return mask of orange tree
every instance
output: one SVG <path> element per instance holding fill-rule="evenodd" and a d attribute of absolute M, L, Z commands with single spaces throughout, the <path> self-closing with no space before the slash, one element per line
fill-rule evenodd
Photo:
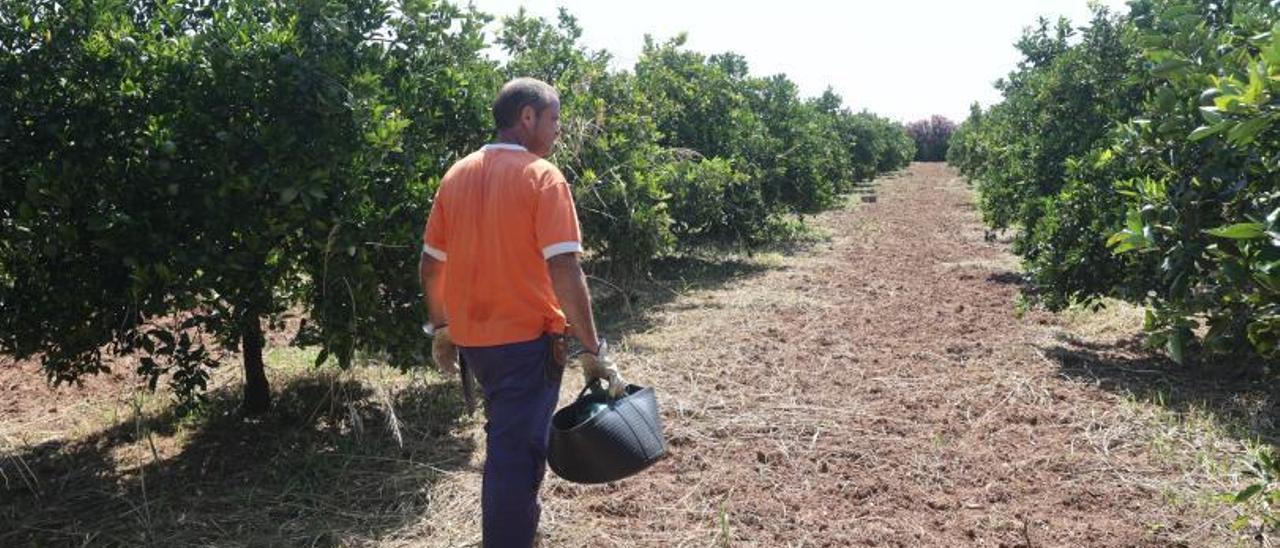
<path fill-rule="evenodd" d="M 1274 365 L 1280 354 L 1280 209 L 1276 97 L 1280 97 L 1280 6 L 1255 0 L 1144 0 L 1130 3 L 1129 12 L 1116 17 L 1100 9 L 1077 42 L 1072 42 L 1070 25 L 1041 23 L 1017 44 L 1025 59 L 1000 85 L 1006 100 L 984 112 L 977 108 L 953 138 L 948 159 L 977 184 L 983 216 L 993 227 L 1016 229 L 1014 250 L 1022 256 L 1037 299 L 1054 309 L 1077 303 L 1098 306 L 1100 297 L 1115 297 L 1146 306 L 1150 344 L 1164 348 L 1177 363 L 1186 361 L 1189 350 L 1253 354 Z"/>
<path fill-rule="evenodd" d="M 216 359 L 211 347 L 240 348 L 245 371 L 245 410 L 264 412 L 270 397 L 263 366 L 263 323 L 296 306 L 309 311 L 308 333 L 322 346 L 321 358 L 348 364 L 357 348 L 388 349 L 404 361 L 416 350 L 404 326 L 416 324 L 415 236 L 425 215 L 434 178 L 456 153 L 480 142 L 486 105 L 466 89 L 492 87 L 492 68 L 480 61 L 482 18 L 433 2 L 403 2 L 395 13 L 376 0 L 105 2 L 3 0 L 0 11 L 0 243 L 0 350 L 22 357 L 38 356 L 54 382 L 105 369 L 110 354 L 139 355 L 139 371 L 155 382 L 166 377 L 186 404 L 195 402 Z"/>
<path fill-rule="evenodd" d="M 1201 341 L 1212 352 L 1230 352 L 1249 347 L 1262 356 L 1280 360 L 1280 71 L 1280 4 L 1242 1 L 1202 2 L 1171 0 L 1135 3 L 1136 24 L 1155 91 L 1144 104 L 1140 117 L 1124 125 L 1116 150 L 1129 154 L 1141 175 L 1117 183 L 1128 210 L 1123 228 L 1108 241 L 1117 252 L 1144 256 L 1159 264 L 1159 285 L 1149 299 L 1148 326 L 1178 362 L 1196 339 L 1194 328 L 1208 326 Z"/>

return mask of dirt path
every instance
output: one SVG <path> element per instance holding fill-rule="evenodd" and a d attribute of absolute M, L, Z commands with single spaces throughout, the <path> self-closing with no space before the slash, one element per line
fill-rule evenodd
<path fill-rule="evenodd" d="M 1196 537 L 1198 523 L 1167 508 L 1158 487 L 1172 472 L 1146 456 L 1146 446 L 1127 435 L 1118 395 L 1061 374 L 1061 362 L 1046 355 L 1047 314 L 1015 318 L 1015 262 L 1000 243 L 986 242 L 968 190 L 952 171 L 940 165 L 916 164 L 908 174 L 880 182 L 877 202 L 833 212 L 818 219 L 834 238 L 812 252 L 786 259 L 783 268 L 680 299 L 657 314 L 658 327 L 626 340 L 633 377 L 660 387 L 667 415 L 671 456 L 647 474 L 614 487 L 584 488 L 549 479 L 547 532 L 553 546 L 704 546 L 725 543 L 734 546 L 958 546 L 1165 546 Z"/>

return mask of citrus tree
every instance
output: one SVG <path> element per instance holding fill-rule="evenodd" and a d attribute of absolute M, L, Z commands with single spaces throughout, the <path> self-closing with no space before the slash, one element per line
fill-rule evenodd
<path fill-rule="evenodd" d="M 1005 101 L 986 110 L 975 108 L 953 137 L 948 159 L 976 183 L 984 218 L 992 227 L 1015 229 L 1014 250 L 1023 257 L 1036 299 L 1054 309 L 1076 304 L 1099 305 L 1101 297 L 1115 297 L 1146 306 L 1150 344 L 1164 348 L 1176 362 L 1186 362 L 1190 351 L 1251 354 L 1274 364 L 1277 358 L 1280 255 L 1278 186 L 1276 88 L 1280 63 L 1280 9 L 1272 3 L 1253 1 L 1144 0 L 1131 3 L 1128 13 L 1116 16 L 1099 7 L 1077 42 L 1069 24 L 1043 21 L 1017 44 L 1025 59 L 1000 85 Z"/>
<path fill-rule="evenodd" d="M 297 306 L 306 311 L 322 356 L 349 365 L 357 347 L 395 348 L 402 358 L 414 347 L 391 336 L 418 315 L 412 262 L 434 179 L 455 154 L 478 143 L 484 107 L 464 86 L 495 81 L 480 61 L 480 18 L 434 2 L 402 2 L 393 12 L 385 2 L 357 0 L 191 2 L 5 2 L 0 38 L 0 180 L 0 272 L 0 349 L 20 357 L 39 356 L 52 380 L 62 382 L 105 369 L 112 355 L 138 357 L 138 370 L 154 382 L 165 377 L 190 404 L 218 361 L 213 348 L 238 349 L 244 358 L 246 411 L 261 412 L 270 404 L 263 364 L 264 323 Z"/>

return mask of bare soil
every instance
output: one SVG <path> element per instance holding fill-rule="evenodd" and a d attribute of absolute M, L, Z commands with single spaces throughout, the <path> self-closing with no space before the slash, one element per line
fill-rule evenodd
<path fill-rule="evenodd" d="M 831 238 L 794 253 L 715 263 L 673 263 L 677 273 L 627 307 L 617 300 L 598 301 L 628 380 L 659 388 L 670 454 L 644 474 L 610 486 L 575 486 L 549 474 L 544 485 L 543 546 L 1232 546 L 1271 542 L 1225 526 L 1235 514 L 1211 496 L 1236 487 L 1236 464 L 1247 438 L 1276 443 L 1277 398 L 1265 384 L 1213 381 L 1180 372 L 1134 343 L 1137 325 L 1121 313 L 1068 318 L 1037 311 L 1016 313 L 1021 278 L 1005 243 L 986 239 L 967 186 L 946 166 L 916 163 L 909 171 L 878 181 L 874 203 L 851 197 L 848 206 L 812 219 Z M 48 392 L 28 364 L 0 366 L 0 545 L 54 544 L 472 546 L 479 540 L 479 467 L 483 459 L 482 419 L 464 414 L 452 383 L 436 377 L 383 372 L 299 379 L 275 372 L 279 419 L 248 423 L 222 411 L 236 400 L 234 382 L 218 395 L 207 422 L 188 426 L 162 414 L 103 416 L 103 402 L 135 398 L 137 381 L 127 375 L 91 380 L 87 388 Z M 571 371 L 561 398 L 566 404 L 581 385 Z"/>

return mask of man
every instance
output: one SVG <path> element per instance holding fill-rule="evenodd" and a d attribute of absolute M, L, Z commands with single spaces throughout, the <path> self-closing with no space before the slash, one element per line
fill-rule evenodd
<path fill-rule="evenodd" d="M 420 270 L 436 362 L 443 372 L 455 371 L 458 349 L 481 386 L 487 410 L 487 448 L 482 493 L 484 547 L 531 547 L 541 513 L 537 493 L 544 475 L 551 414 L 557 401 L 565 357 L 561 340 L 569 325 L 585 350 L 582 362 L 586 379 L 604 378 L 615 392 L 622 384 L 605 353 L 607 345 L 597 336 L 588 289 L 578 260 L 582 250 L 580 230 L 569 185 L 559 170 L 545 159 L 559 135 L 560 102 L 552 86 L 528 77 L 505 83 L 492 106 L 498 140 L 454 164 L 443 178 L 424 231 Z"/>

